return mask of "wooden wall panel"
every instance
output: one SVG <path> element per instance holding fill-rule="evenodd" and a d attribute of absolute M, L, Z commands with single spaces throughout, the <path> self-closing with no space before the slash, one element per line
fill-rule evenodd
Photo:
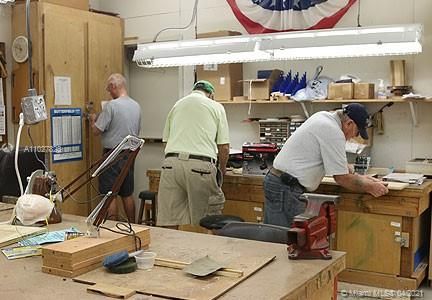
<path fill-rule="evenodd" d="M 47 107 L 52 108 L 54 107 L 59 108 L 54 102 L 54 76 L 67 76 L 71 78 L 71 87 L 72 105 L 63 107 L 84 109 L 85 91 L 86 84 L 85 79 L 85 61 L 86 55 L 85 51 L 86 39 L 85 31 L 86 25 L 86 19 L 52 12 L 45 14 L 44 19 L 45 27 L 44 31 L 45 65 L 45 79 L 46 95 L 45 99 Z M 51 169 L 55 171 L 61 186 L 66 185 L 87 168 L 87 155 L 84 151 L 83 159 L 77 161 L 52 164 Z M 65 212 L 87 216 L 88 214 L 88 204 L 78 204 L 71 199 L 64 203 L 63 209 Z M 87 200 L 87 191 L 82 189 L 74 195 L 74 199 L 78 199 L 81 203 Z M 51 145 L 51 121 L 49 118 L 45 123 L 49 145 Z M 84 135 L 83 137 L 83 143 L 85 143 Z"/>

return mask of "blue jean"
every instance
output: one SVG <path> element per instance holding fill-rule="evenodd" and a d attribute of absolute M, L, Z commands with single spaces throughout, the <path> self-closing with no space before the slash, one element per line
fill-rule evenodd
<path fill-rule="evenodd" d="M 303 188 L 299 185 L 294 185 L 290 186 L 283 183 L 280 178 L 270 173 L 265 176 L 264 183 L 264 193 L 265 197 L 264 216 L 264 223 L 288 227 L 290 227 L 294 217 L 295 216 L 304 212 L 306 207 L 306 203 L 299 200 L 300 195 L 304 193 Z"/>

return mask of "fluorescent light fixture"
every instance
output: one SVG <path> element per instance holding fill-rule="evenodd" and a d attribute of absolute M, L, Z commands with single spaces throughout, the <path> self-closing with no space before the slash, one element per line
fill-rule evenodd
<path fill-rule="evenodd" d="M 139 66 L 148 68 L 230 63 L 247 62 L 256 62 L 282 60 L 297 60 L 344 57 L 356 57 L 415 54 L 422 52 L 421 38 L 423 27 L 419 24 L 399 25 L 329 29 L 250 35 L 235 36 L 190 40 L 139 44 L 132 60 Z"/>
<path fill-rule="evenodd" d="M 5 4 L 14 2 L 16 0 L 0 0 L 0 4 Z"/>

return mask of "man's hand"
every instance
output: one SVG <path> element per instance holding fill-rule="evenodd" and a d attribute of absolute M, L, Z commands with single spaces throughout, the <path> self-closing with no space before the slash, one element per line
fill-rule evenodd
<path fill-rule="evenodd" d="M 97 114 L 91 113 L 93 114 L 89 114 L 88 117 L 90 122 L 90 126 L 92 130 L 94 135 L 100 135 L 102 133 L 95 125 L 96 121 L 98 117 L 98 114 Z"/>
<path fill-rule="evenodd" d="M 88 115 L 89 121 L 92 123 L 90 124 L 94 124 L 96 122 L 97 118 L 97 114 L 93 113 Z"/>
<path fill-rule="evenodd" d="M 368 190 L 368 191 L 371 195 L 375 197 L 379 197 L 384 195 L 388 193 L 389 191 L 385 183 L 381 181 L 377 180 L 379 181 L 373 181 L 370 183 L 370 187 Z"/>

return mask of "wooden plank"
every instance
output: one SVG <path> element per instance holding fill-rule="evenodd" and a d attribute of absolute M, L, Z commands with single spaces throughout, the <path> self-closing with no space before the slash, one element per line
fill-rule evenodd
<path fill-rule="evenodd" d="M 337 209 L 342 210 L 387 215 L 393 215 L 411 217 L 415 217 L 419 215 L 419 203 L 418 198 L 390 196 L 387 195 L 376 198 L 367 194 L 342 193 L 342 192 L 338 194 L 340 197 L 340 201 L 337 205 Z"/>
<path fill-rule="evenodd" d="M 105 295 L 105 296 L 117 298 L 122 299 L 126 299 L 132 296 L 136 293 L 135 290 L 130 289 L 122 287 L 110 285 L 102 284 L 96 284 L 87 288 L 88 292 L 93 292 Z"/>
<path fill-rule="evenodd" d="M 398 290 L 413 290 L 417 289 L 420 284 L 416 279 L 411 278 L 401 277 L 379 273 L 362 271 L 350 269 L 345 269 L 347 270 L 342 271 L 338 277 L 339 281 L 341 281 L 360 284 L 379 287 Z"/>
<path fill-rule="evenodd" d="M 58 268 L 51 267 L 47 266 L 42 266 L 42 272 L 58 276 L 60 276 L 64 277 L 71 278 L 84 274 L 95 269 L 99 267 L 101 267 L 101 263 L 99 262 L 92 265 L 87 266 L 83 268 L 71 271 L 69 270 Z"/>
<path fill-rule="evenodd" d="M 182 269 L 185 267 L 191 263 L 189 263 L 180 261 L 161 258 L 156 258 L 155 261 L 155 265 L 165 267 L 173 268 L 178 269 Z M 212 274 L 231 277 L 239 277 L 243 276 L 243 271 L 241 270 L 232 269 L 228 268 L 223 268 L 218 271 L 217 271 Z"/>
<path fill-rule="evenodd" d="M 72 261 L 72 263 L 70 259 L 58 257 L 47 257 L 44 263 L 44 266 L 49 267 L 72 271 L 84 268 L 85 267 L 99 263 L 107 256 L 115 253 L 119 251 L 118 249 L 126 250 L 129 252 L 135 251 L 135 245 L 131 243 L 127 247 L 122 245 L 117 245 L 113 242 L 110 246 L 109 250 L 105 253 L 100 255 L 94 256 L 88 259 L 76 262 L 77 260 Z M 148 249 L 149 241 L 142 241 L 144 245 L 143 245 L 142 249 Z"/>
<path fill-rule="evenodd" d="M 69 277 L 78 275 L 98 267 L 101 263 L 104 257 L 118 251 L 125 250 L 131 251 L 135 249 L 135 240 L 132 236 L 128 236 L 108 231 L 102 229 L 100 238 L 79 237 L 75 239 L 69 240 L 59 243 L 42 247 L 42 251 L 43 271 L 49 273 Z M 150 229 L 136 225 L 133 227 L 136 236 L 141 239 L 141 245 L 144 249 L 150 244 Z"/>
<path fill-rule="evenodd" d="M 402 190 L 408 187 L 409 185 L 409 183 L 391 182 L 387 182 L 389 191 L 390 190 Z M 322 179 L 321 183 L 329 184 L 333 184 L 338 185 L 334 179 L 335 178 L 331 177 L 326 176 Z"/>
<path fill-rule="evenodd" d="M 13 244 L 24 239 L 32 236 L 42 234 L 48 230 L 44 227 L 37 227 L 21 226 L 6 224 L 0 224 L 0 247 L 2 247 Z"/>
<path fill-rule="evenodd" d="M 400 274 L 400 259 L 401 257 L 400 244 L 395 241 L 395 233 L 401 231 L 402 218 L 398 216 L 390 216 L 370 214 L 342 211 L 338 211 L 337 220 L 337 250 L 347 252 L 347 267 L 352 269 L 396 275 Z"/>

